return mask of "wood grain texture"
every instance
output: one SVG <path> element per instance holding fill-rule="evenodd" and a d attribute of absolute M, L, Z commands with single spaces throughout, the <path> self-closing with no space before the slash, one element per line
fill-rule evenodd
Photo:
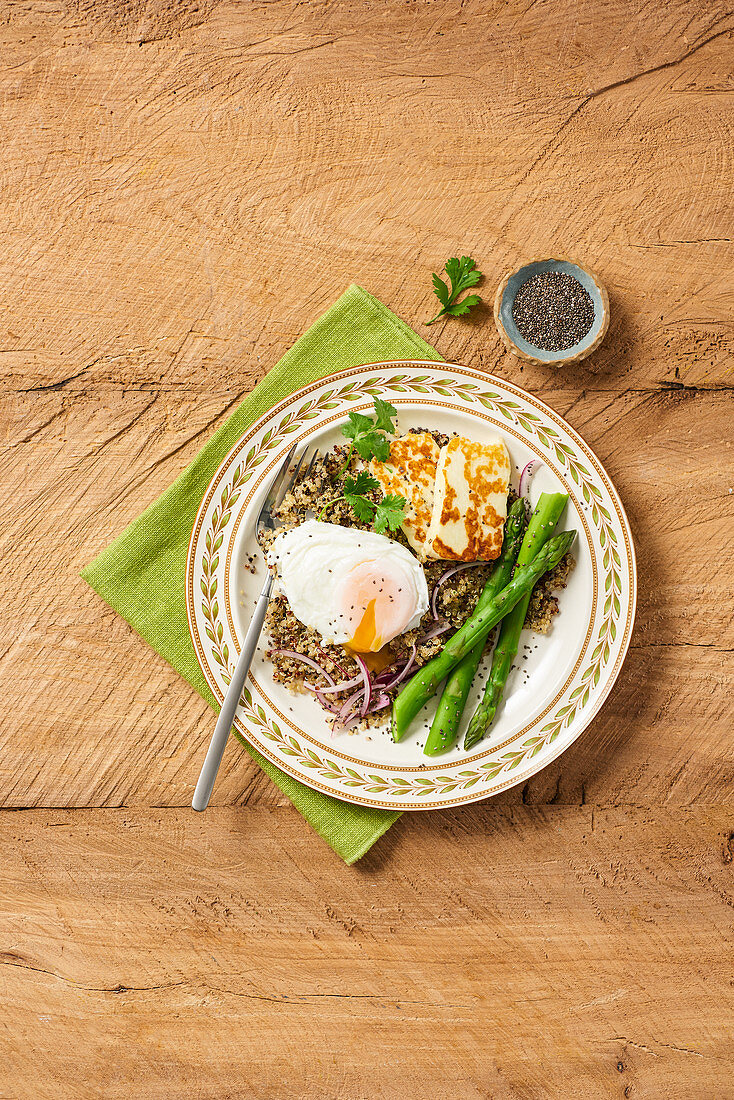
<path fill-rule="evenodd" d="M 36 1053 L 32 1063 L 19 1048 L 0 1068 L 2 1095 L 32 1096 L 40 1074 L 56 1096 L 243 1097 L 497 1097 L 690 1095 L 711 1100 L 731 1095 L 731 968 L 726 946 L 732 911 L 730 816 L 711 807 L 644 812 L 553 807 L 497 809 L 489 804 L 448 813 L 412 816 L 354 869 L 313 858 L 313 842 L 288 810 L 222 808 L 203 818 L 181 811 L 74 811 L 7 814 L 0 826 L 3 851 L 0 897 L 16 899 L 17 907 L 4 905 L 0 969 L 3 1014 Z"/>
<path fill-rule="evenodd" d="M 734 14 L 723 2 L 417 0 L 218 3 L 213 0 L 0 0 L 0 93 L 4 118 L 0 189 L 0 554 L 0 829 L 3 846 L 0 939 L 0 1097 L 366 1097 L 734 1097 L 731 987 L 734 463 L 732 457 L 732 50 Z M 632 522 L 640 573 L 640 605 L 631 651 L 609 701 L 578 743 L 530 783 L 461 813 L 405 817 L 355 870 L 342 867 L 235 743 L 229 746 L 212 813 L 196 820 L 186 810 L 212 723 L 207 707 L 79 580 L 77 571 L 171 482 L 253 385 L 352 280 L 366 286 L 451 358 L 521 384 L 551 404 L 589 441 L 615 480 Z M 559 371 L 521 364 L 505 352 L 491 321 L 491 299 L 502 272 L 530 256 L 561 251 L 591 266 L 610 289 L 611 331 L 593 358 Z M 473 254 L 484 272 L 483 303 L 468 319 L 422 328 L 431 310 L 430 275 L 454 252 Z"/>

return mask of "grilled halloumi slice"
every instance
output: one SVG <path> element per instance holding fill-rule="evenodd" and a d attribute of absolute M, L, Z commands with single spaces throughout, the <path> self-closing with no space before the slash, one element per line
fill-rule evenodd
<path fill-rule="evenodd" d="M 426 540 L 433 510 L 434 486 L 440 449 L 429 432 L 407 434 L 390 442 L 390 459 L 384 463 L 372 458 L 369 464 L 369 471 L 379 482 L 384 495 L 394 493 L 406 498 L 405 516 L 402 526 L 409 544 L 421 561 L 434 555 L 426 553 Z"/>
<path fill-rule="evenodd" d="M 441 450 L 437 467 L 432 515 L 426 539 L 428 554 L 444 559 L 465 561 L 494 560 L 499 556 L 502 545 L 510 472 L 510 461 L 505 445 L 499 437 L 491 437 L 480 444 L 461 437 L 454 437 Z"/>

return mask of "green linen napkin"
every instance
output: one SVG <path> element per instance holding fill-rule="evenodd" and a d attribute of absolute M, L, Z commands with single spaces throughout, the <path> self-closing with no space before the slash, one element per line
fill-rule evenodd
<path fill-rule="evenodd" d="M 185 570 L 189 539 L 199 504 L 221 461 L 249 426 L 285 396 L 320 378 L 363 363 L 405 359 L 441 360 L 441 356 L 377 299 L 353 284 L 323 316 L 298 340 L 209 441 L 188 468 L 155 502 L 80 574 L 160 655 L 164 657 L 214 709 L 218 709 L 198 664 L 188 630 L 185 600 Z M 359 859 L 399 816 L 399 813 L 359 807 L 312 790 L 278 769 L 237 734 L 244 747 L 328 844 L 349 864 Z"/>

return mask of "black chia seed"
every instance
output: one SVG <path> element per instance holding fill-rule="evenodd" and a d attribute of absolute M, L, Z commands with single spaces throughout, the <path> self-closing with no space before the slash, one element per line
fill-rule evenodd
<path fill-rule="evenodd" d="M 580 342 L 590 330 L 594 320 L 594 304 L 588 292 L 577 279 L 567 273 L 551 271 L 534 275 L 520 286 L 515 297 L 512 311 L 513 319 L 520 333 L 527 342 L 542 350 L 555 351 L 568 349 Z"/>

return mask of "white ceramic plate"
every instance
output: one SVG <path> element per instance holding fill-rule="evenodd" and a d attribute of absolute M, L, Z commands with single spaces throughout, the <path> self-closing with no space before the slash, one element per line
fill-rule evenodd
<path fill-rule="evenodd" d="M 264 653 L 269 643 L 264 635 L 236 716 L 236 729 L 267 758 L 305 784 L 351 802 L 390 809 L 426 809 L 480 800 L 533 776 L 575 741 L 602 705 L 617 676 L 629 644 L 636 601 L 636 568 L 628 521 L 612 483 L 592 451 L 561 417 L 529 394 L 494 377 L 458 365 L 429 362 L 391 362 L 366 365 L 328 377 L 288 397 L 252 426 L 221 464 L 202 502 L 191 537 L 187 569 L 187 605 L 191 634 L 201 668 L 216 699 L 222 701 L 266 570 L 254 536 L 254 523 L 273 472 L 294 442 L 327 448 L 343 438 L 339 432 L 349 410 L 370 412 L 375 394 L 387 399 L 398 409 L 398 428 L 424 427 L 480 439 L 488 431 L 503 435 L 516 473 L 532 458 L 542 460 L 531 481 L 530 496 L 533 504 L 542 490 L 566 490 L 570 497 L 563 524 L 579 533 L 573 550 L 577 560 L 568 588 L 559 594 L 561 611 L 547 636 L 523 633 L 519 655 L 490 735 L 470 753 L 458 746 L 440 758 L 426 758 L 421 751 L 434 710 L 428 706 L 401 743 L 393 743 L 387 725 L 366 732 L 333 734 L 322 710 L 310 696 L 291 694 L 274 682 Z M 468 703 L 460 735 L 479 697 L 488 669 L 485 662 Z M 255 554 L 256 574 L 246 569 L 249 554 Z"/>

